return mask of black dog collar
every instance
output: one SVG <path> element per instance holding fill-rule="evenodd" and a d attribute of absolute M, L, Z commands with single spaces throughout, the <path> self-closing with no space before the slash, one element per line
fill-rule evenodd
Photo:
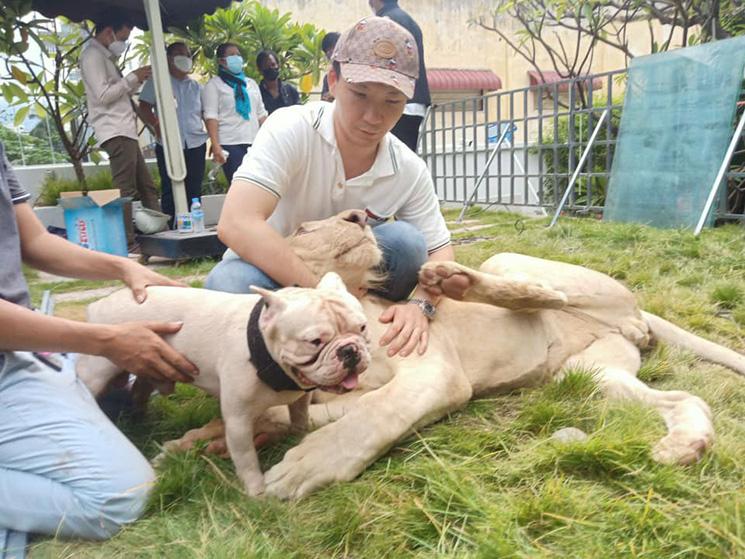
<path fill-rule="evenodd" d="M 276 391 L 311 391 L 315 388 L 302 388 L 290 377 L 286 373 L 272 357 L 267 348 L 258 325 L 261 313 L 265 306 L 265 302 L 262 298 L 252 310 L 247 326 L 247 339 L 251 362 L 256 369 L 259 379 Z"/>

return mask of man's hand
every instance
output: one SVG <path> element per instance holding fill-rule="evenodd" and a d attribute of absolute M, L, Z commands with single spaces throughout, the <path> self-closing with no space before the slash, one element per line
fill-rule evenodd
<path fill-rule="evenodd" d="M 146 267 L 132 261 L 128 261 L 121 279 L 131 290 L 136 301 L 141 304 L 145 301 L 147 296 L 146 287 L 154 285 L 181 287 L 186 287 L 183 283 L 172 279 L 153 271 Z"/>
<path fill-rule="evenodd" d="M 221 146 L 212 144 L 211 143 L 210 150 L 213 159 L 217 164 L 221 165 L 225 163 L 227 158 L 226 159 L 225 153 Z"/>
<path fill-rule="evenodd" d="M 176 334 L 182 327 L 182 322 L 129 322 L 108 327 L 106 339 L 103 344 L 102 355 L 123 369 L 139 376 L 143 376 L 159 382 L 165 381 L 176 382 L 192 382 L 194 376 L 199 374 L 197 367 L 189 361 L 162 339 L 161 335 Z"/>
<path fill-rule="evenodd" d="M 148 65 L 136 69 L 132 72 L 137 76 L 139 82 L 142 83 L 148 79 L 152 74 L 152 69 L 150 65 Z"/>
<path fill-rule="evenodd" d="M 424 354 L 427 348 L 429 320 L 417 305 L 405 303 L 389 306 L 379 317 L 380 322 L 391 324 L 379 341 L 381 346 L 389 345 L 387 353 L 389 357 L 398 354 L 404 358 L 416 349 L 419 355 Z"/>

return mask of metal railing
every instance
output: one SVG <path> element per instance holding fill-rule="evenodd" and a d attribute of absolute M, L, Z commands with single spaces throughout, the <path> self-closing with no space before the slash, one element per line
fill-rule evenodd
<path fill-rule="evenodd" d="M 601 212 L 604 206 L 622 110 L 626 71 L 620 70 L 590 76 L 439 103 L 430 108 L 422 124 L 418 151 L 429 167 L 438 197 L 444 202 L 504 207 L 547 216 L 548 210 L 557 208 L 573 174 L 578 174 L 563 209 L 579 214 Z M 741 138 L 721 186 L 722 195 L 716 208 L 718 218 L 745 220 L 745 138 Z M 594 129 L 606 109 L 608 113 L 579 170 L 580 159 L 587 147 Z"/>
<path fill-rule="evenodd" d="M 605 120 L 566 203 L 566 209 L 583 212 L 601 210 L 609 177 L 622 105 L 622 94 L 626 71 L 614 71 L 582 78 L 506 91 L 499 91 L 482 96 L 439 103 L 431 107 L 423 123 L 419 152 L 429 166 L 439 198 L 446 202 L 464 203 L 473 192 L 473 203 L 534 208 L 535 213 L 545 214 L 546 209 L 557 205 L 603 111 L 608 109 L 610 117 Z"/>

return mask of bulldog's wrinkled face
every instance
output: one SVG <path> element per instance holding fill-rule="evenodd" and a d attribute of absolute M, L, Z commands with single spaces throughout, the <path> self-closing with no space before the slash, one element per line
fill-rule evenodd
<path fill-rule="evenodd" d="M 358 375 L 365 371 L 370 362 L 369 341 L 366 317 L 358 300 L 347 291 L 340 277 L 334 273 L 327 273 L 315 289 L 297 288 L 285 288 L 274 292 L 254 287 L 255 291 L 263 296 L 266 306 L 259 319 L 259 327 L 269 352 L 282 369 L 303 388 L 317 387 L 324 390 L 340 393 L 354 389 L 358 382 Z"/>
<path fill-rule="evenodd" d="M 378 246 L 372 230 L 368 224 L 366 212 L 360 210 L 346 210 L 334 216 L 323 220 L 305 222 L 288 238 L 288 242 L 293 250 L 313 272 L 319 276 L 331 271 L 338 273 L 342 278 L 350 292 L 354 293 L 360 288 L 366 288 L 379 284 L 383 278 L 380 272 L 375 270 L 382 258 L 382 253 Z"/>

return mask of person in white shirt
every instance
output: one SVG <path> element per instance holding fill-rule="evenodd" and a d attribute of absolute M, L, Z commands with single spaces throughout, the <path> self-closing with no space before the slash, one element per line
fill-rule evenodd
<path fill-rule="evenodd" d="M 218 227 L 218 236 L 229 248 L 221 262 L 210 272 L 205 287 L 229 292 L 248 292 L 250 284 L 270 288 L 295 284 L 307 287 L 315 286 L 319 280 L 290 249 L 283 236 L 291 233 L 302 221 L 326 218 L 344 209 L 364 209 L 384 254 L 387 283 L 377 294 L 401 303 L 390 306 L 379 319 L 390 325 L 381 340 L 391 355 L 426 351 L 429 322 L 434 316 L 437 299 L 417 286 L 417 271 L 426 260 L 454 260 L 450 239 L 426 164 L 389 132 L 400 118 L 418 75 L 418 55 L 413 36 L 389 18 L 370 17 L 363 19 L 340 37 L 333 55 L 329 84 L 335 103 L 320 102 L 284 108 L 274 113 L 261 130 L 235 177 L 224 204 Z"/>
<path fill-rule="evenodd" d="M 211 144 L 212 155 L 215 163 L 223 165 L 223 170 L 228 182 L 232 183 L 234 171 L 240 166 L 249 148 L 253 143 L 259 128 L 268 115 L 257 83 L 243 73 L 244 60 L 237 45 L 230 43 L 222 43 L 217 49 L 218 75 L 209 80 L 203 89 L 202 100 L 205 121 Z"/>
<path fill-rule="evenodd" d="M 111 8 L 96 22 L 94 35 L 81 54 L 79 64 L 86 94 L 89 121 L 92 125 L 99 145 L 107 152 L 114 186 L 120 190 L 123 196 L 139 199 L 146 208 L 161 211 L 157 192 L 139 147 L 135 112 L 130 98 L 151 74 L 150 66 L 141 67 L 124 77 L 114 61 L 127 49 L 127 40 L 133 27 L 131 20 L 121 12 Z M 124 217 L 128 243 L 132 250 L 135 246 L 131 204 L 125 206 Z"/>
<path fill-rule="evenodd" d="M 201 198 L 201 185 L 204 178 L 207 134 L 204 126 L 201 96 L 202 88 L 200 84 L 188 77 L 193 67 L 191 55 L 187 45 L 181 41 L 169 44 L 166 51 L 171 82 L 176 104 L 176 110 L 186 169 L 185 186 L 189 210 L 193 198 Z M 161 204 L 164 212 L 170 216 L 170 225 L 173 225 L 175 210 L 171 180 L 167 173 L 165 157 L 161 142 L 159 121 L 155 113 L 156 100 L 154 83 L 152 79 L 146 82 L 139 96 L 140 113 L 144 121 L 154 129 L 157 137 L 155 150 L 161 182 Z"/>

